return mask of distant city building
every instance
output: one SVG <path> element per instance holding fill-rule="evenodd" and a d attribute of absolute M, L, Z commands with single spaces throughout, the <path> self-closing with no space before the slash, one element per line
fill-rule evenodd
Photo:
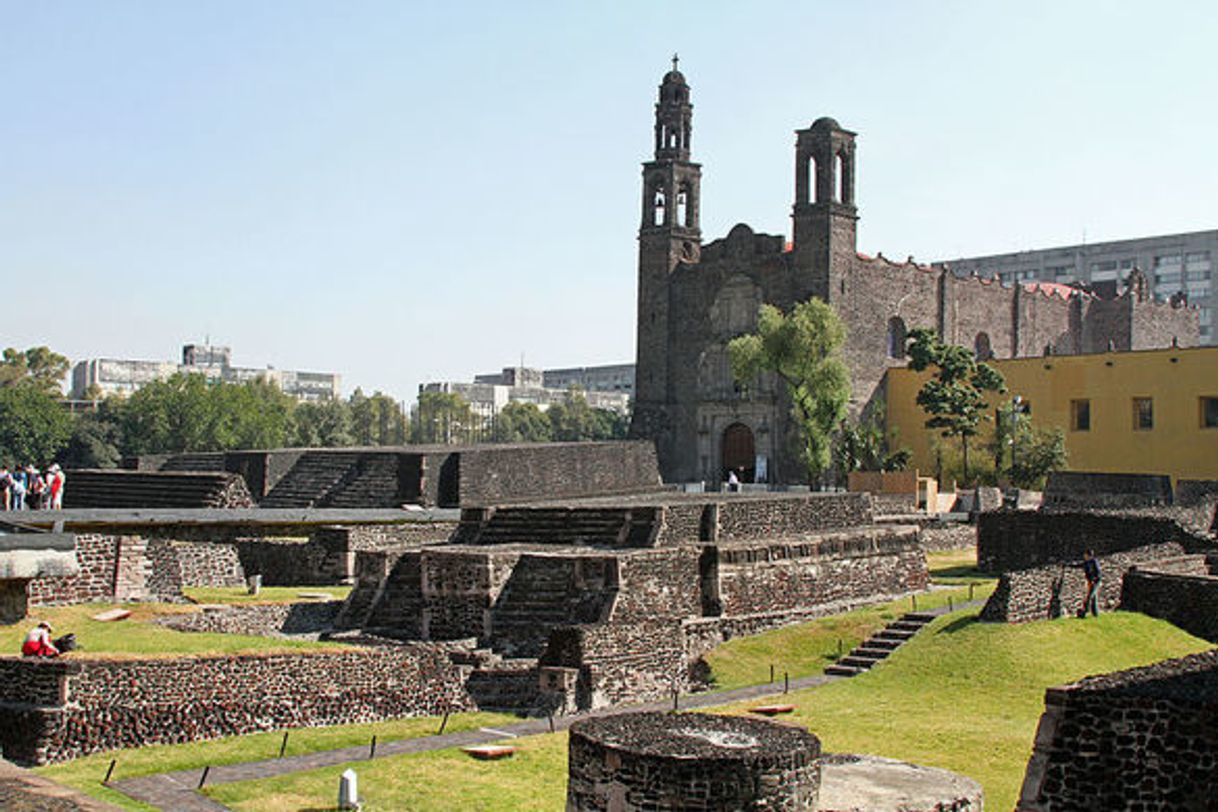
<path fill-rule="evenodd" d="M 182 363 L 107 358 L 87 359 L 75 364 L 72 371 L 72 383 L 69 399 L 85 400 L 91 392 L 103 395 L 129 395 L 152 381 L 164 380 L 176 373 L 202 374 L 210 381 L 241 383 L 254 380 L 263 380 L 276 385 L 285 393 L 301 401 L 318 401 L 336 399 L 340 396 L 340 375 L 333 373 L 235 367 L 231 365 L 231 347 L 189 344 L 182 348 Z"/>
<path fill-rule="evenodd" d="M 420 385 L 419 393 L 432 392 L 457 394 L 470 405 L 475 415 L 490 421 L 509 403 L 533 403 L 544 411 L 554 404 L 565 400 L 572 385 L 581 387 L 588 404 L 593 408 L 604 409 L 624 415 L 628 413 L 630 404 L 630 389 L 612 389 L 615 375 L 619 386 L 633 386 L 633 365 L 615 365 L 610 367 L 599 367 L 546 371 L 525 367 L 506 367 L 498 373 L 476 375 L 473 382 L 433 382 Z M 628 380 L 623 379 L 623 370 L 630 372 Z M 552 380 L 562 382 L 557 385 L 550 385 Z M 600 370 L 616 370 L 604 374 Z"/>
<path fill-rule="evenodd" d="M 1214 310 L 1218 303 L 1212 281 L 1215 260 L 1218 256 L 1218 230 L 1205 231 L 1104 242 L 950 260 L 945 263 L 961 276 L 974 272 L 980 277 L 996 277 L 1006 283 L 1040 281 L 1069 284 L 1084 283 L 1102 295 L 1112 295 L 1125 281 L 1130 271 L 1136 267 L 1146 274 L 1156 300 L 1165 301 L 1182 292 L 1187 295 L 1188 302 L 1198 308 L 1201 344 L 1216 344 L 1212 323 Z"/>
<path fill-rule="evenodd" d="M 621 364 L 546 370 L 543 373 L 544 387 L 554 389 L 566 389 L 576 385 L 588 392 L 622 392 L 632 396 L 634 388 L 635 364 Z"/>

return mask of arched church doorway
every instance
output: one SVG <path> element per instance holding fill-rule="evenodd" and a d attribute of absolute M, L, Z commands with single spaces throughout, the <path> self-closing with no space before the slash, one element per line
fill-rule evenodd
<path fill-rule="evenodd" d="M 722 440 L 721 477 L 726 481 L 730 471 L 735 470 L 740 481 L 746 483 L 754 482 L 755 475 L 756 453 L 753 431 L 746 425 L 738 422 L 730 425 L 724 430 Z"/>

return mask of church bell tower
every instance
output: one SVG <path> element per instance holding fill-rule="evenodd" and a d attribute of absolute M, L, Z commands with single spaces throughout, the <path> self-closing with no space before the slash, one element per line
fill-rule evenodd
<path fill-rule="evenodd" d="M 672 70 L 663 76 L 655 109 L 654 138 L 654 159 L 643 164 L 642 203 L 639 248 L 635 399 L 631 436 L 656 440 L 662 468 L 670 425 L 669 340 L 669 276 L 679 263 L 697 263 L 700 257 L 701 239 L 699 220 L 700 165 L 691 161 L 692 109 L 689 84 L 677 68 L 678 60 L 674 55 Z"/>
<path fill-rule="evenodd" d="M 793 237 L 795 258 L 806 286 L 801 295 L 811 294 L 832 302 L 841 289 L 842 277 L 853 261 L 856 251 L 856 228 L 858 216 L 855 200 L 855 133 L 844 129 L 831 117 L 818 118 L 808 129 L 797 131 L 795 200 L 793 210 Z"/>

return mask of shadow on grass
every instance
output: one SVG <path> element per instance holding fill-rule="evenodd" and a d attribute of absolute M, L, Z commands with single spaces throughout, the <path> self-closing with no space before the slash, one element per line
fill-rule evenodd
<path fill-rule="evenodd" d="M 957 619 L 948 624 L 938 631 L 937 634 L 954 634 L 980 621 L 979 615 L 969 615 Z"/>
<path fill-rule="evenodd" d="M 970 565 L 960 565 L 956 566 L 933 568 L 928 571 L 932 578 L 972 578 L 983 579 L 986 577 L 976 566 Z"/>

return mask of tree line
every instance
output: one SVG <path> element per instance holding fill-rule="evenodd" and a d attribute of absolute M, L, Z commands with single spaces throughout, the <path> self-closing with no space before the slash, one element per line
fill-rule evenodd
<path fill-rule="evenodd" d="M 167 379 L 149 382 L 128 396 L 98 398 L 90 409 L 76 415 L 66 408 L 59 387 L 70 366 L 67 358 L 43 346 L 22 351 L 7 348 L 0 359 L 0 463 L 44 465 L 54 461 L 71 468 L 115 467 L 123 456 L 294 447 L 387 446 L 411 443 L 532 442 L 555 440 L 619 439 L 625 436 L 629 418 L 590 406 L 577 389 L 546 411 L 531 403 L 512 403 L 490 418 L 477 415 L 469 403 L 456 394 L 421 393 L 413 424 L 401 403 L 378 391 L 368 396 L 359 388 L 348 398 L 300 403 L 271 383 L 258 379 L 238 383 L 210 381 L 200 374 L 177 373 Z"/>

